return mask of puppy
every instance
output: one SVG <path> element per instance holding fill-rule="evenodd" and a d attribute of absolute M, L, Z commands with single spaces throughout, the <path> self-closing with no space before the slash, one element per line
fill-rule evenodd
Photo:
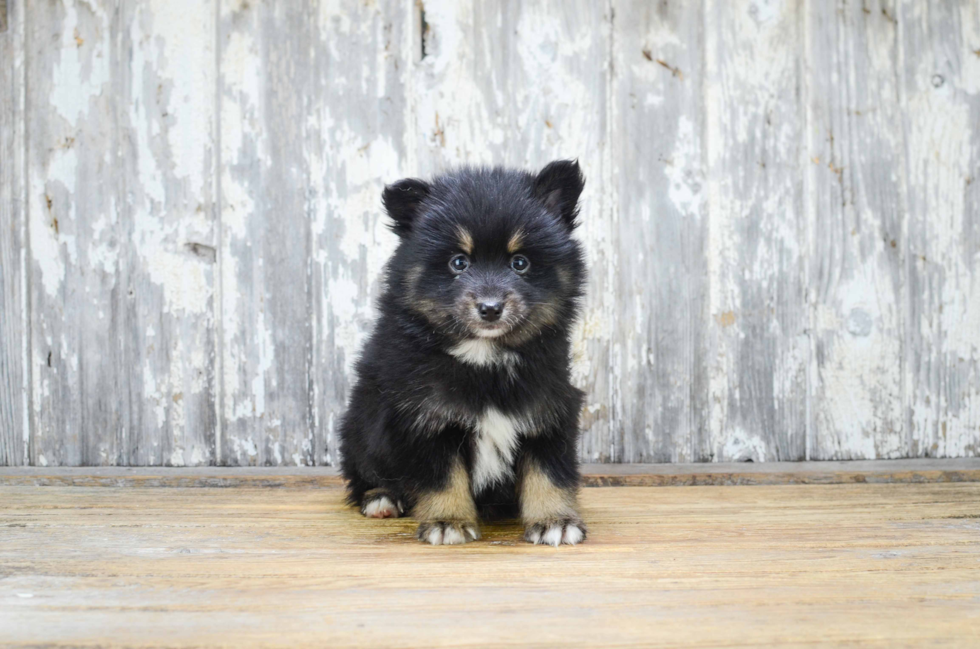
<path fill-rule="evenodd" d="M 356 382 L 340 430 L 343 475 L 348 481 L 349 501 L 370 518 L 396 517 L 409 513 L 418 520 L 417 538 L 434 545 L 460 544 L 480 538 L 479 518 L 521 516 L 526 542 L 577 545 L 587 537 L 576 501 L 579 474 L 577 459 L 578 418 L 584 394 L 570 384 L 570 332 L 583 291 L 585 271 L 582 250 L 573 236 L 584 179 L 577 162 L 555 161 L 536 174 L 499 168 L 465 168 L 431 180 L 405 179 L 386 187 L 381 198 L 401 242 L 386 268 L 386 287 L 380 301 L 380 317 L 356 367 Z"/>

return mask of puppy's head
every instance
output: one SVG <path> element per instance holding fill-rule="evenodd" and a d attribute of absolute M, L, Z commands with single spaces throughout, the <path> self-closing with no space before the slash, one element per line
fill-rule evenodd
<path fill-rule="evenodd" d="M 549 164 L 538 175 L 501 169 L 462 169 L 427 182 L 410 178 L 385 187 L 382 200 L 402 241 L 390 267 L 390 288 L 402 305 L 424 316 L 437 330 L 456 339 L 491 338 L 518 345 L 545 328 L 566 326 L 575 316 L 575 301 L 580 295 L 584 272 L 581 249 L 571 235 L 577 224 L 578 200 L 585 183 L 577 162 L 559 161 Z"/>

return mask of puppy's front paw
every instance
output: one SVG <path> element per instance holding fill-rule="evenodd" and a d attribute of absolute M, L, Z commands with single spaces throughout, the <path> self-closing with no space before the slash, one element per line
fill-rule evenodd
<path fill-rule="evenodd" d="M 369 492 L 365 495 L 361 512 L 365 516 L 371 518 L 397 518 L 404 513 L 404 507 L 401 501 L 391 493 L 378 489 Z"/>
<path fill-rule="evenodd" d="M 480 531 L 475 523 L 436 521 L 438 522 L 424 522 L 419 525 L 416 535 L 419 540 L 434 545 L 450 545 L 463 544 L 480 538 Z"/>
<path fill-rule="evenodd" d="M 546 544 L 556 547 L 562 544 L 573 545 L 580 543 L 585 540 L 587 532 L 586 525 L 578 518 L 567 518 L 530 524 L 526 526 L 524 540 L 533 544 Z"/>

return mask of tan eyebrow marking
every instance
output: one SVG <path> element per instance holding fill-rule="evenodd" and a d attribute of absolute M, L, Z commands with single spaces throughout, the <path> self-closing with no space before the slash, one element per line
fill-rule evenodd
<path fill-rule="evenodd" d="M 457 230 L 458 242 L 461 249 L 468 255 L 472 255 L 474 246 L 473 238 L 467 230 L 461 226 L 458 226 Z"/>
<path fill-rule="evenodd" d="M 508 242 L 507 246 L 507 250 L 510 255 L 518 251 L 523 242 L 524 236 L 524 231 L 520 229 L 515 231 Z"/>

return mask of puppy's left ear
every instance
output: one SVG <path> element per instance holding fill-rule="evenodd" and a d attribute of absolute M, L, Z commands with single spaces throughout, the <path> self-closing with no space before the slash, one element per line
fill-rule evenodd
<path fill-rule="evenodd" d="M 413 222 L 418 215 L 420 203 L 428 196 L 431 188 L 426 182 L 418 179 L 404 179 L 386 186 L 382 194 L 382 202 L 393 222 L 391 226 L 394 232 L 404 238 L 411 231 Z"/>
<path fill-rule="evenodd" d="M 585 181 L 577 160 L 559 160 L 548 164 L 536 177 L 534 181 L 534 193 L 544 204 L 547 209 L 558 217 L 572 230 L 577 226 L 578 200 L 584 187 Z"/>

